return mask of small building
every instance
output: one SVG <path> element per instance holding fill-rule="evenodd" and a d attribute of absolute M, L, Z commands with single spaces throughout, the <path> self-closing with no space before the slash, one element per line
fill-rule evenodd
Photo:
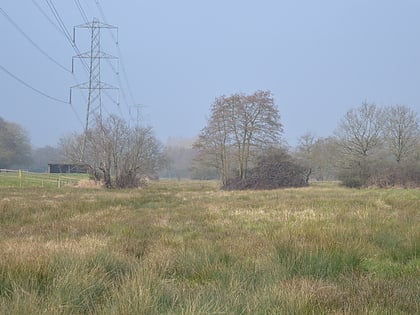
<path fill-rule="evenodd" d="M 88 172 L 88 168 L 86 165 L 82 164 L 67 164 L 55 163 L 52 163 L 48 164 L 48 172 L 51 173 L 67 173 L 65 174 L 74 173 L 86 173 Z"/>

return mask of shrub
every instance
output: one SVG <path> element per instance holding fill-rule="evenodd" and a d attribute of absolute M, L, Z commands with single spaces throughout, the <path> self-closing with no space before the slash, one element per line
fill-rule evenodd
<path fill-rule="evenodd" d="M 257 159 L 255 167 L 249 170 L 245 179 L 235 178 L 230 178 L 223 189 L 232 190 L 259 189 L 274 189 L 286 187 L 300 187 L 307 186 L 305 175 L 305 168 L 295 163 L 287 152 L 281 149 L 271 149 Z"/>
<path fill-rule="evenodd" d="M 381 188 L 396 187 L 400 187 L 411 188 L 420 187 L 420 167 L 414 163 L 412 164 L 406 163 L 408 164 L 395 165 L 389 166 L 385 168 L 380 168 L 376 169 L 370 177 L 366 180 L 365 186 L 376 186 Z"/>
<path fill-rule="evenodd" d="M 362 187 L 365 183 L 365 181 L 362 176 L 360 172 L 356 168 L 350 167 L 348 168 L 344 168 L 340 170 L 338 174 L 338 178 L 342 183 L 345 186 L 351 188 L 358 188 Z"/>

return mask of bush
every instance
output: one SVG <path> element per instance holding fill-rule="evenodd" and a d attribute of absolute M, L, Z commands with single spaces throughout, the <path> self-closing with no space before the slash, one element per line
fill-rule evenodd
<path fill-rule="evenodd" d="M 360 164 L 354 163 L 350 163 L 347 167 L 342 169 L 339 174 L 339 178 L 344 186 L 352 188 L 370 187 L 375 186 L 381 188 L 400 187 L 411 188 L 420 187 L 420 165 L 415 162 L 409 162 L 397 164 L 389 161 L 378 161 L 375 163 L 371 162 L 368 167 L 363 168 Z"/>
<path fill-rule="evenodd" d="M 365 185 L 365 180 L 358 169 L 353 167 L 349 168 L 341 169 L 338 174 L 338 178 L 344 186 L 351 188 L 359 188 Z"/>
<path fill-rule="evenodd" d="M 381 188 L 398 187 L 413 188 L 420 187 L 420 167 L 415 164 L 404 164 L 398 165 L 389 166 L 385 168 L 381 169 L 376 169 L 374 173 L 366 180 L 365 186 L 376 186 Z"/>
<path fill-rule="evenodd" d="M 258 158 L 255 167 L 249 170 L 245 179 L 235 178 L 231 178 L 223 188 L 227 190 L 263 189 L 274 189 L 288 187 L 300 187 L 307 186 L 305 175 L 305 168 L 293 162 L 290 156 L 284 150 L 278 149 L 273 149 Z"/>

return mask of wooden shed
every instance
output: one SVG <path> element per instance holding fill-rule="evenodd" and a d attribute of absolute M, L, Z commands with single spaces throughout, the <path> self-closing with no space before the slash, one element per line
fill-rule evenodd
<path fill-rule="evenodd" d="M 81 164 L 67 164 L 55 163 L 52 163 L 48 164 L 48 169 L 49 173 L 87 173 L 88 169 L 87 165 Z"/>

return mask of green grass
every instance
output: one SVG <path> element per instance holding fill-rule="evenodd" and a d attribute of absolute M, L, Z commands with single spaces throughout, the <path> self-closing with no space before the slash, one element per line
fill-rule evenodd
<path fill-rule="evenodd" d="M 0 173 L 0 188 L 5 187 L 14 188 L 37 187 L 54 188 L 52 187 L 60 188 L 66 186 L 73 185 L 77 185 L 80 180 L 89 178 L 87 174 L 65 174 L 43 173 L 39 173 L 23 171 L 15 170 L 17 171 L 8 171 L 2 170 Z"/>
<path fill-rule="evenodd" d="M 415 314 L 420 312 L 420 190 L 388 189 L 351 190 L 327 183 L 319 184 L 306 188 L 265 191 L 228 192 L 219 190 L 216 182 L 174 181 L 160 181 L 140 190 L 108 191 L 99 189 L 66 187 L 59 190 L 54 187 L 1 187 L 0 192 L 0 314 Z"/>

